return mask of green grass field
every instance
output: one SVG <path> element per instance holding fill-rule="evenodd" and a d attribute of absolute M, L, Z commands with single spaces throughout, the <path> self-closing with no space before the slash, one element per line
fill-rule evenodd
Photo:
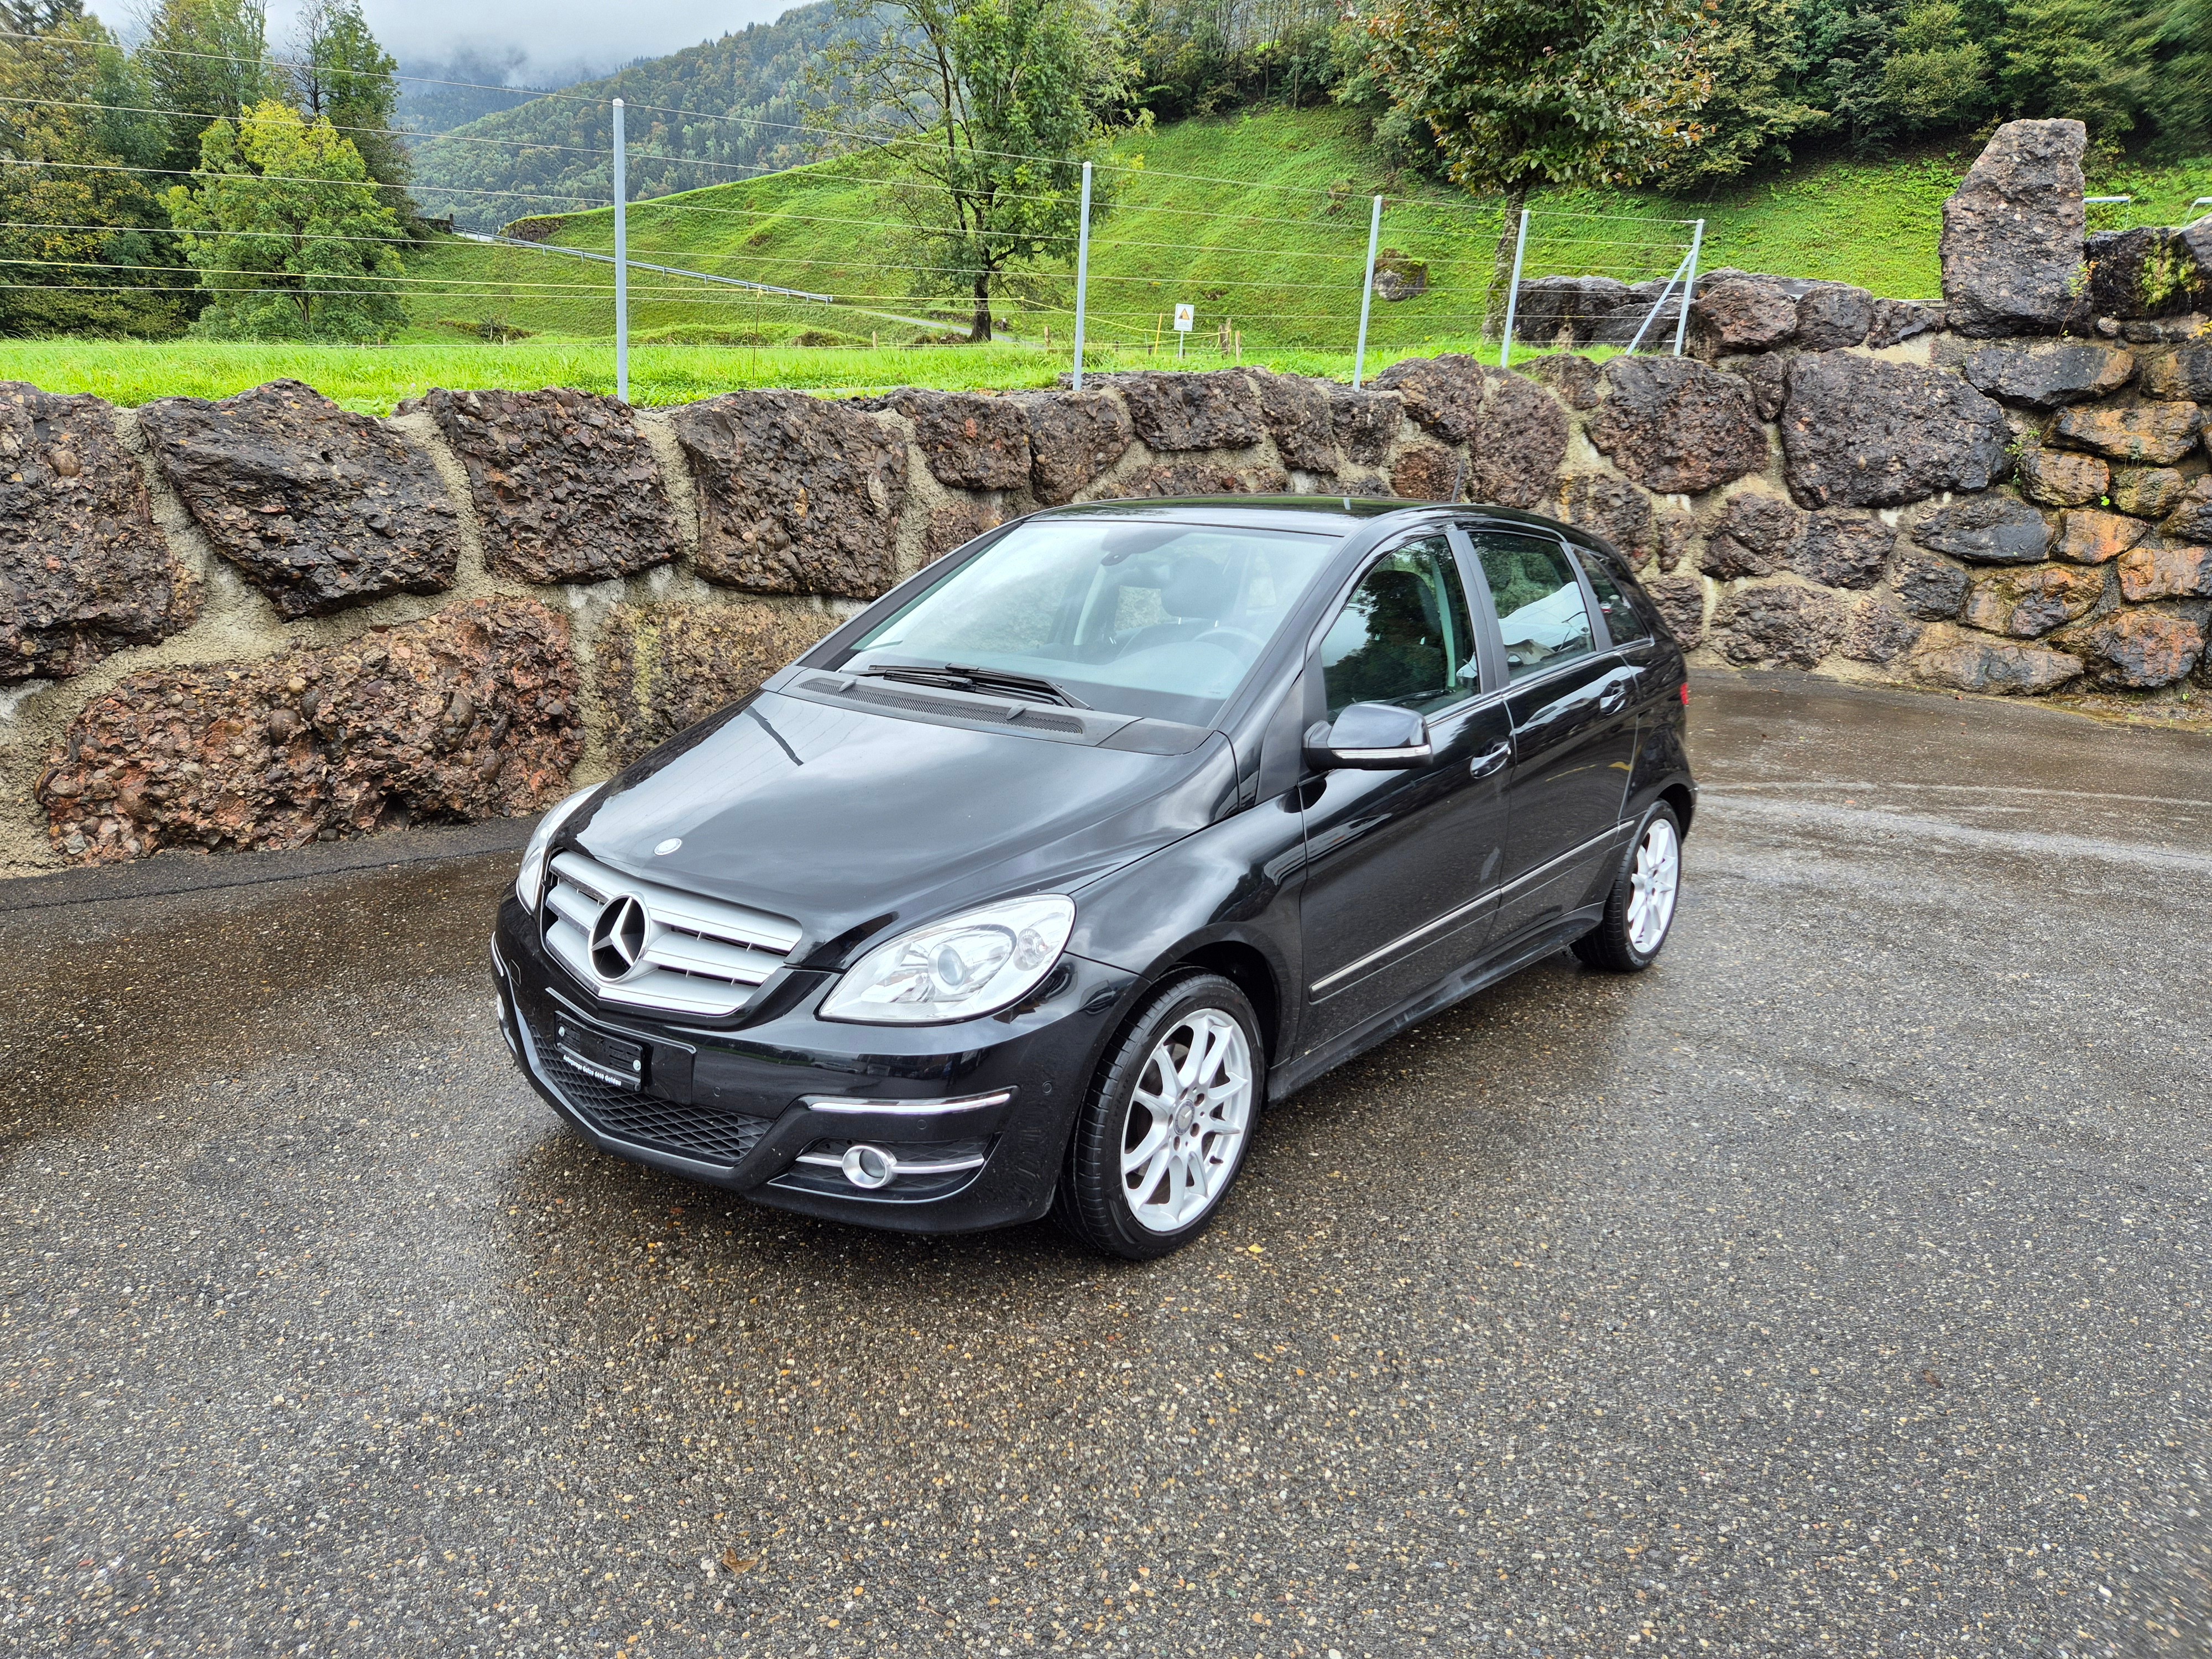
<path fill-rule="evenodd" d="M 1503 217 L 1495 208 L 1385 167 L 1342 110 L 1275 111 L 1167 126 L 1128 144 L 1091 247 L 1088 361 L 1094 368 L 1166 367 L 1176 360 L 1170 313 L 1179 301 L 1197 307 L 1186 367 L 1236 360 L 1350 379 L 1372 194 L 1387 195 L 1381 245 L 1425 267 L 1425 292 L 1372 306 L 1368 372 L 1401 356 L 1480 348 Z M 1058 270 L 1013 283 L 999 305 L 1006 337 L 991 347 L 964 346 L 965 306 L 930 289 L 895 194 L 879 157 L 854 157 L 634 205 L 629 215 L 632 259 L 836 295 L 837 304 L 777 298 L 645 270 L 631 275 L 632 398 L 640 404 L 677 404 L 742 386 L 861 392 L 916 383 L 948 388 L 1048 386 L 1068 367 L 1073 280 Z M 405 283 L 410 324 L 394 344 L 376 348 L 58 341 L 0 343 L 0 376 L 134 404 L 161 395 L 221 396 L 283 374 L 307 380 L 350 407 L 380 411 L 431 386 L 566 385 L 612 390 L 612 270 L 549 252 L 453 240 L 410 262 Z M 1642 191 L 1538 197 L 1524 277 L 1601 271 L 1633 282 L 1673 270 L 1696 217 L 1705 220 L 1701 269 L 1730 265 L 1852 282 L 1898 298 L 1936 295 L 1941 207 L 1972 158 L 1966 148 L 1874 162 L 1827 160 L 1690 203 Z M 2212 159 L 2161 169 L 2124 167 L 2091 179 L 2092 194 L 2134 194 L 2131 206 L 2093 208 L 2093 226 L 2181 222 L 2193 197 L 2212 194 Z M 551 240 L 602 252 L 612 247 L 611 210 L 563 219 Z"/>

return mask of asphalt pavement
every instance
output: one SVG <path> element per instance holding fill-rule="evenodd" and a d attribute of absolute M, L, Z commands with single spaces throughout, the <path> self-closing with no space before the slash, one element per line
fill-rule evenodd
<path fill-rule="evenodd" d="M 1273 1109 L 1220 1224 L 1189 1251 L 1144 1267 L 1088 1258 L 1042 1226 L 975 1238 L 903 1239 L 788 1218 L 586 1150 L 514 1076 L 495 1027 L 484 939 L 514 859 L 513 827 L 0 885 L 0 1651 L 79 1655 L 2203 1655 L 2212 1650 L 2204 896 L 2212 877 L 2212 738 L 2101 725 L 2052 709 L 1848 689 L 1781 675 L 1699 679 L 1691 720 L 1704 786 L 1674 939 L 1652 973 L 1615 979 L 1555 957 Z"/>

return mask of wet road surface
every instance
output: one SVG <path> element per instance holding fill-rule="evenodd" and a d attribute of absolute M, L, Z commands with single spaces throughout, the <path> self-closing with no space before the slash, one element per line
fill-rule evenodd
<path fill-rule="evenodd" d="M 224 860 L 171 868 L 283 878 L 164 895 L 159 868 L 0 888 L 9 1004 L 0 1018 L 0 1650 L 71 1654 L 2203 1654 L 2212 1649 L 2212 1481 L 2208 1481 L 2205 903 L 2212 868 L 2212 741 L 2105 726 L 2050 710 L 1852 690 L 1781 677 L 1701 680 L 1692 720 L 1706 798 L 1688 842 L 1688 895 L 1663 963 L 1640 979 L 1590 975 L 1565 955 L 1402 1037 L 1273 1111 L 1221 1224 L 1188 1253 L 1141 1267 L 1085 1258 L 1042 1226 L 980 1238 L 911 1241 L 790 1219 L 599 1156 L 569 1139 L 512 1073 L 495 1027 L 483 943 L 511 849 L 375 869 Z"/>

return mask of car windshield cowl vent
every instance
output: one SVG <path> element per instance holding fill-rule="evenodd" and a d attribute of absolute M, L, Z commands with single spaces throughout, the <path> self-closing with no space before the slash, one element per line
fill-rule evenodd
<path fill-rule="evenodd" d="M 1055 741 L 1097 745 L 1137 721 L 1136 716 L 1042 703 L 1006 695 L 922 687 L 878 678 L 815 671 L 793 679 L 781 688 L 788 694 L 858 706 L 892 715 L 981 726 Z"/>
<path fill-rule="evenodd" d="M 725 1018 L 746 1007 L 757 987 L 782 966 L 800 939 L 801 929 L 787 918 L 635 878 L 573 849 L 556 854 L 540 916 L 545 947 L 576 980 L 605 1002 L 694 1018 Z"/>

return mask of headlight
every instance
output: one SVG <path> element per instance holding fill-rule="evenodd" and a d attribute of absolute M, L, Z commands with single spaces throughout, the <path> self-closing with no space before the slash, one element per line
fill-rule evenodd
<path fill-rule="evenodd" d="M 996 904 L 907 933 L 872 950 L 842 975 L 821 1008 L 822 1018 L 872 1024 L 941 1024 L 989 1013 L 1018 1000 L 1043 980 L 1060 955 L 1072 931 L 1076 906 L 1064 896 L 1038 896 Z"/>
<path fill-rule="evenodd" d="M 526 843 L 515 885 L 515 894 L 526 908 L 535 914 L 543 894 L 544 870 L 551 841 L 561 826 L 599 787 L 596 784 L 574 793 L 544 815 Z"/>

